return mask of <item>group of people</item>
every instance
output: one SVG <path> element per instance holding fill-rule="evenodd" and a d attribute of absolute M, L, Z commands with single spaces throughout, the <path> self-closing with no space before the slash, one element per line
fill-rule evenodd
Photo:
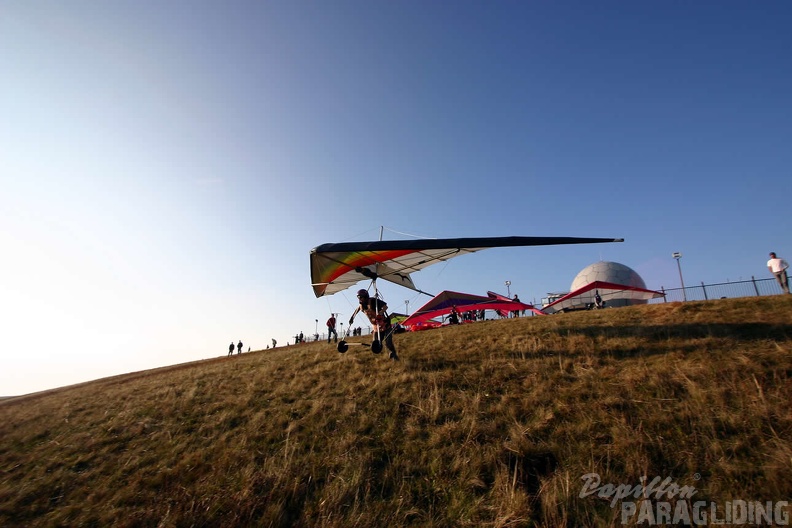
<path fill-rule="evenodd" d="M 235 345 L 232 340 L 229 346 L 229 349 L 228 356 L 232 356 L 235 348 Z M 243 344 L 241 340 L 236 344 L 237 354 L 241 354 Z M 250 350 L 250 346 L 248 350 L 249 352 Z"/>
<path fill-rule="evenodd" d="M 485 310 L 469 310 L 460 313 L 456 306 L 452 306 L 448 316 L 448 324 L 458 324 L 461 322 L 474 322 L 478 320 L 483 321 L 485 320 Z"/>
<path fill-rule="evenodd" d="M 373 327 L 375 339 L 382 339 L 390 352 L 390 359 L 399 360 L 392 338 L 392 325 L 386 313 L 387 305 L 382 299 L 370 297 L 367 290 L 362 289 L 357 292 L 359 304 L 350 318 L 349 323 L 350 327 L 354 322 L 354 318 L 361 311 L 367 316 Z M 769 270 L 776 278 L 783 292 L 790 294 L 787 268 L 790 266 L 787 261 L 777 257 L 776 252 L 770 252 L 770 259 L 767 264 Z M 335 330 L 335 318 L 332 314 L 327 323 L 328 327 L 328 344 L 330 340 L 331 332 L 337 341 L 337 334 Z M 460 315 L 454 306 L 449 316 L 451 324 L 459 323 Z M 595 299 L 595 308 L 605 308 L 605 303 L 596 290 Z M 510 314 L 514 317 L 519 317 L 519 311 L 515 311 Z M 519 298 L 516 294 L 513 300 L 519 302 Z"/>
<path fill-rule="evenodd" d="M 387 303 L 377 296 L 371 297 L 366 289 L 362 289 L 357 292 L 358 305 L 349 320 L 350 329 L 357 314 L 362 312 L 369 320 L 372 326 L 372 334 L 375 340 L 379 340 L 389 349 L 389 357 L 396 361 L 400 360 L 393 342 L 393 327 L 387 314 Z M 778 257 L 775 252 L 771 252 L 767 265 L 768 269 L 775 277 L 784 293 L 790 293 L 787 269 L 789 265 L 787 261 Z M 332 341 L 338 342 L 336 314 L 331 314 L 326 324 L 328 330 L 327 337 L 328 344 Z M 242 353 L 243 344 L 240 339 L 236 346 L 232 341 L 229 347 L 228 356 L 232 356 L 235 348 L 238 354 Z M 449 323 L 454 324 L 460 323 L 460 315 L 454 306 L 449 316 Z M 605 305 L 597 290 L 595 298 L 595 308 L 601 308 Z M 483 310 L 481 314 L 471 313 L 462 314 L 475 320 L 477 315 L 483 319 Z M 304 342 L 303 332 L 295 337 L 295 343 Z M 355 331 L 355 335 L 361 335 L 359 326 Z M 273 338 L 272 347 L 276 347 L 276 342 Z M 519 312 L 513 312 L 512 316 L 518 316 Z M 516 294 L 514 300 L 519 301 Z"/>

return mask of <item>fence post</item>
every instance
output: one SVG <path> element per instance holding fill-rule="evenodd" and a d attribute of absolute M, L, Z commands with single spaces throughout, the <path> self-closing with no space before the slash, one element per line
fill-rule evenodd
<path fill-rule="evenodd" d="M 757 296 L 761 295 L 760 294 L 757 286 L 755 277 L 753 275 L 752 277 L 752 282 Z"/>
<path fill-rule="evenodd" d="M 708 298 L 705 286 L 702 280 L 701 284 L 705 299 L 706 300 L 708 300 Z"/>

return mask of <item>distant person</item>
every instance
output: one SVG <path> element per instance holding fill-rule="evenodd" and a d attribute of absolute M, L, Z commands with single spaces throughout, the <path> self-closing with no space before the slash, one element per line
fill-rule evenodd
<path fill-rule="evenodd" d="M 459 324 L 459 315 L 457 309 L 455 305 L 452 305 L 451 310 L 449 314 L 449 324 L 453 324 L 454 325 Z"/>
<path fill-rule="evenodd" d="M 605 303 L 603 301 L 598 291 L 599 290 L 595 290 L 595 307 L 598 309 L 604 308 Z"/>
<path fill-rule="evenodd" d="M 299 335 L 299 342 L 302 343 L 304 342 L 304 335 L 302 331 L 301 331 Z"/>
<path fill-rule="evenodd" d="M 370 297 L 367 290 L 362 289 L 357 292 L 359 305 L 353 313 L 349 321 L 350 328 L 354 321 L 354 319 L 358 312 L 363 312 L 368 318 L 372 325 L 374 338 L 383 340 L 390 353 L 389 357 L 395 361 L 399 360 L 392 338 L 391 325 L 387 312 L 387 305 L 384 300 Z"/>
<path fill-rule="evenodd" d="M 776 253 L 772 252 L 769 254 L 770 258 L 767 263 L 768 269 L 775 277 L 781 287 L 783 292 L 789 294 L 790 292 L 788 282 L 788 277 L 787 270 L 789 266 L 787 261 L 776 256 Z"/>
<path fill-rule="evenodd" d="M 241 349 L 242 351 L 243 344 L 240 339 L 237 345 L 238 354 L 241 354 Z"/>
<path fill-rule="evenodd" d="M 276 348 L 277 344 L 277 343 L 276 339 L 272 339 L 272 348 Z"/>
<path fill-rule="evenodd" d="M 515 318 L 519 317 L 520 313 L 520 311 L 519 310 L 516 310 L 512 311 L 512 316 Z M 519 303 L 520 301 L 517 294 L 515 294 L 513 298 L 513 301 Z"/>
<path fill-rule="evenodd" d="M 335 315 L 331 313 L 330 317 L 326 323 L 328 330 L 328 334 L 327 343 L 330 344 L 331 334 L 334 336 L 334 342 L 337 342 L 338 336 L 336 329 L 336 320 Z"/>
<path fill-rule="evenodd" d="M 230 346 L 229 344 L 229 349 L 228 356 L 234 355 L 233 354 L 235 346 L 233 342 L 231 342 Z"/>

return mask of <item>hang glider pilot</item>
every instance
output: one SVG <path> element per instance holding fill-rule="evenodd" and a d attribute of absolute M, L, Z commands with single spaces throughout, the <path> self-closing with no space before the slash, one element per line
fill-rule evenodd
<path fill-rule="evenodd" d="M 376 298 L 370 298 L 367 290 L 361 289 L 356 293 L 360 304 L 353 313 L 349 321 L 350 328 L 354 321 L 354 319 L 358 312 L 363 312 L 368 318 L 372 325 L 374 339 L 384 339 L 384 343 L 390 352 L 390 358 L 397 361 L 399 360 L 393 341 L 390 321 L 386 314 L 387 309 L 387 305 L 384 300 Z"/>

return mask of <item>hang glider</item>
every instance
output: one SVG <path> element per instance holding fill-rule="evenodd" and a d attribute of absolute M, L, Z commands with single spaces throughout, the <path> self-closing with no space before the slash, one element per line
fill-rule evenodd
<path fill-rule="evenodd" d="M 316 297 L 333 294 L 344 290 L 365 279 L 383 279 L 422 293 L 414 284 L 410 274 L 433 264 L 488 248 L 622 242 L 621 238 L 539 237 L 516 237 L 505 237 L 430 239 L 331 243 L 323 244 L 312 249 L 310 253 L 310 261 L 312 285 Z"/>
<path fill-rule="evenodd" d="M 475 310 L 493 310 L 506 312 L 529 310 L 541 315 L 545 315 L 531 305 L 509 299 L 505 297 L 489 292 L 487 297 L 464 293 L 449 291 L 443 291 L 417 310 L 401 323 L 405 327 L 423 324 L 432 319 L 449 314 L 454 306 L 459 313 Z"/>
<path fill-rule="evenodd" d="M 601 281 L 594 281 L 560 298 L 544 307 L 543 311 L 548 314 L 569 310 L 584 308 L 595 303 L 595 296 L 598 291 L 602 300 L 606 302 L 618 299 L 624 299 L 644 301 L 664 296 L 662 292 L 636 287 Z"/>
<path fill-rule="evenodd" d="M 487 292 L 488 297 L 501 301 L 515 303 L 514 299 L 510 299 L 507 297 L 497 293 L 490 291 Z M 546 315 L 545 313 L 538 309 L 532 304 L 522 303 L 520 301 L 516 302 L 523 304 L 528 307 L 519 309 L 524 310 L 530 311 L 537 315 Z M 510 311 L 516 310 L 517 308 L 510 309 L 496 309 L 501 315 L 506 314 Z"/>

